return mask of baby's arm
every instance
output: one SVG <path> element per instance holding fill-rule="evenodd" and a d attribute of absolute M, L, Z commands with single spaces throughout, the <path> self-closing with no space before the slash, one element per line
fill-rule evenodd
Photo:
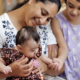
<path fill-rule="evenodd" d="M 10 66 L 5 66 L 5 63 L 3 59 L 1 57 L 0 60 L 0 72 L 4 73 L 5 74 L 9 74 L 7 73 L 12 72 L 12 70 Z"/>
<path fill-rule="evenodd" d="M 44 55 L 41 55 L 40 58 L 44 63 L 48 64 L 52 63 L 52 60 Z"/>

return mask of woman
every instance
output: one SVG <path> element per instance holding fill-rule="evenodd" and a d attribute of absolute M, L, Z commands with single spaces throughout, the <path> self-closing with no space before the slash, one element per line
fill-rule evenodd
<path fill-rule="evenodd" d="M 18 8 L 10 12 L 6 13 L 3 14 L 0 18 L 0 31 L 1 29 L 0 34 L 0 51 L 1 49 L 1 48 L 8 47 L 8 48 L 15 47 L 15 38 L 17 31 L 21 29 L 22 27 L 26 25 L 29 26 L 34 26 L 34 27 L 39 25 L 43 25 L 47 24 L 50 20 L 52 20 L 55 15 L 59 11 L 60 7 L 60 0 L 36 0 L 38 1 L 34 0 L 32 0 L 26 1 L 26 0 L 20 5 L 16 7 Z M 0 79 L 11 76 L 28 76 L 31 72 L 33 68 L 32 64 L 32 60 L 29 64 L 25 65 L 24 65 L 28 60 L 28 58 L 24 58 L 24 55 L 21 59 L 15 62 L 10 65 L 9 65 L 12 69 L 12 73 L 8 74 L 9 75 L 5 75 L 1 73 L 0 74 Z M 40 60 L 39 60 L 42 65 L 40 67 L 41 72 L 43 72 L 47 71 L 47 73 L 49 72 L 50 74 L 50 70 L 47 69 L 47 65 L 45 64 Z M 34 73 L 38 72 L 37 68 L 34 72 L 36 72 Z"/>

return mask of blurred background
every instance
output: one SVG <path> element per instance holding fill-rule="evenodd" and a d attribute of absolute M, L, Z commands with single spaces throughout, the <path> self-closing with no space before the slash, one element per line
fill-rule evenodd
<path fill-rule="evenodd" d="M 0 0 L 0 15 L 11 10 L 15 5 L 24 1 L 25 0 Z M 64 10 L 66 6 L 64 0 L 61 0 L 61 2 L 62 6 L 60 11 Z"/>

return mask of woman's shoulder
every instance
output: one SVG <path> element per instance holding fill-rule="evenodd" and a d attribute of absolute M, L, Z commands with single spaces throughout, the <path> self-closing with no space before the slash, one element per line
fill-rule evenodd
<path fill-rule="evenodd" d="M 8 17 L 7 13 L 3 13 L 5 14 L 0 15 L 0 21 L 7 20 L 9 19 L 6 17 Z"/>

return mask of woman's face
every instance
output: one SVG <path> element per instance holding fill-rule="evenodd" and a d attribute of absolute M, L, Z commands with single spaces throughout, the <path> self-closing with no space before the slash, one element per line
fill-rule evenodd
<path fill-rule="evenodd" d="M 80 2 L 76 0 L 67 0 L 67 7 L 66 8 L 68 16 L 70 20 L 74 20 L 80 18 Z"/>
<path fill-rule="evenodd" d="M 50 20 L 52 20 L 57 13 L 58 12 L 58 8 L 57 4 L 49 2 L 46 2 L 45 4 L 41 2 L 36 2 L 29 4 L 29 6 L 28 10 L 25 11 L 25 22 L 27 26 L 33 26 L 34 27 L 39 25 L 43 25 L 47 24 Z"/>

